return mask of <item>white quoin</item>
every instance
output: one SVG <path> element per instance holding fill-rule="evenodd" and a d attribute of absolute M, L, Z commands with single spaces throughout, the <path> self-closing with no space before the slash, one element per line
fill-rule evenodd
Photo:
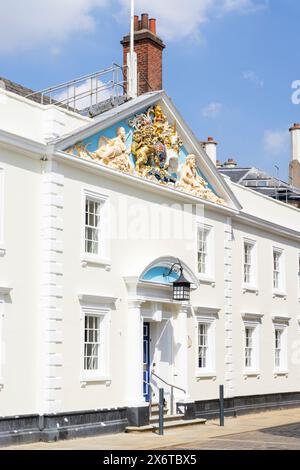
<path fill-rule="evenodd" d="M 290 129 L 291 137 L 291 160 L 298 160 L 300 163 L 300 124 L 295 123 Z"/>
<path fill-rule="evenodd" d="M 141 303 L 138 301 L 130 301 L 128 308 L 127 351 L 127 406 L 132 407 L 136 407 L 145 406 L 145 401 L 143 395 L 143 383 L 142 379 L 143 375 L 143 320 L 141 314 Z"/>
<path fill-rule="evenodd" d="M 217 142 L 212 138 L 214 137 L 208 137 L 207 141 L 203 143 L 205 150 L 207 154 L 213 163 L 216 165 L 217 157 Z"/>

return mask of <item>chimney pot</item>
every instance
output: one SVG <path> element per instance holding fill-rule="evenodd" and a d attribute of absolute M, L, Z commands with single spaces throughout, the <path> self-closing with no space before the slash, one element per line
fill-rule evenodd
<path fill-rule="evenodd" d="M 288 130 L 292 131 L 296 129 L 300 129 L 300 124 L 298 123 L 294 123 L 293 126 Z"/>
<path fill-rule="evenodd" d="M 228 160 L 224 163 L 224 167 L 229 168 L 233 168 L 237 167 L 237 163 L 235 159 L 233 158 L 228 158 Z"/>
<path fill-rule="evenodd" d="M 300 164 L 300 124 L 298 123 L 294 123 L 292 127 L 289 129 L 291 134 L 291 160 L 293 161 L 297 160 Z"/>
<path fill-rule="evenodd" d="M 149 29 L 149 15 L 147 13 L 143 13 L 141 16 L 141 21 L 142 29 L 150 30 Z"/>
<path fill-rule="evenodd" d="M 205 150 L 211 161 L 216 165 L 217 157 L 217 143 L 214 139 L 213 137 L 208 137 L 206 142 L 204 142 L 202 143 Z"/>
<path fill-rule="evenodd" d="M 134 17 L 134 30 L 137 31 L 139 30 L 139 17 L 140 16 L 136 15 Z"/>
<path fill-rule="evenodd" d="M 151 32 L 155 35 L 156 35 L 156 19 L 151 18 L 149 21 L 149 28 Z"/>

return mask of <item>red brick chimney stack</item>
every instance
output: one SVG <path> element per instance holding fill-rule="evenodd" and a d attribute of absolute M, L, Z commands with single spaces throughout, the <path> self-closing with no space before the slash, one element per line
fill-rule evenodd
<path fill-rule="evenodd" d="M 138 86 L 138 94 L 140 95 L 152 91 L 162 90 L 163 86 L 163 66 L 162 62 L 163 58 L 163 50 L 165 46 L 162 40 L 157 36 L 156 29 L 156 19 L 149 19 L 149 14 L 143 13 L 140 20 L 137 14 L 134 19 L 135 39 L 134 49 L 137 54 Z M 123 62 L 126 67 L 127 64 L 127 54 L 130 50 L 130 36 L 126 35 L 121 42 L 123 46 Z M 127 77 L 127 69 L 125 69 L 125 81 Z"/>

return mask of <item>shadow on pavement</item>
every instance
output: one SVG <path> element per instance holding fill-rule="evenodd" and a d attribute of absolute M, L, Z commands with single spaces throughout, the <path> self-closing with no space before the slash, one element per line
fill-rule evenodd
<path fill-rule="evenodd" d="M 259 430 L 259 432 L 278 436 L 291 437 L 296 438 L 300 438 L 300 423 L 292 423 L 294 424 L 284 425 L 262 429 Z"/>

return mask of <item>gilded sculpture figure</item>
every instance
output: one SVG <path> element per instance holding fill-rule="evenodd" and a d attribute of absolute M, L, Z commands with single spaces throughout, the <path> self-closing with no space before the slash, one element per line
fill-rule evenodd
<path fill-rule="evenodd" d="M 203 199 L 205 199 L 218 204 L 224 204 L 224 201 L 215 194 L 214 194 L 212 190 L 208 188 L 208 183 L 197 173 L 196 159 L 195 155 L 191 154 L 187 156 L 185 163 L 182 168 L 180 180 L 179 181 L 177 187 L 182 190 L 193 194 Z"/>
<path fill-rule="evenodd" d="M 135 168 L 138 175 L 156 181 L 161 184 L 170 184 L 174 185 L 177 177 L 179 154 L 180 149 L 183 144 L 179 138 L 176 130 L 176 126 L 171 126 L 163 112 L 161 106 L 157 105 L 149 109 L 146 113 L 136 116 L 129 121 L 129 125 L 134 129 L 133 135 L 132 154 L 135 159 Z"/>
<path fill-rule="evenodd" d="M 75 146 L 67 150 L 67 152 L 73 154 L 76 152 L 76 155 L 81 158 L 86 158 L 98 161 L 102 164 L 115 169 L 119 170 L 123 172 L 132 173 L 133 169 L 129 158 L 131 151 L 126 148 L 126 132 L 124 127 L 119 127 L 116 132 L 116 137 L 111 139 L 101 136 L 98 142 L 98 148 L 93 152 L 89 151 L 88 148 L 91 144 L 82 145 L 83 143 L 76 144 Z"/>
<path fill-rule="evenodd" d="M 130 156 L 130 149 L 126 149 L 126 132 L 124 127 L 118 127 L 116 134 L 117 134 L 115 138 L 111 139 L 102 136 L 99 140 L 98 145 L 98 149 L 92 154 L 94 158 L 99 160 L 103 164 L 112 168 L 119 170 L 123 172 L 132 173 L 132 167 L 129 156 Z"/>

